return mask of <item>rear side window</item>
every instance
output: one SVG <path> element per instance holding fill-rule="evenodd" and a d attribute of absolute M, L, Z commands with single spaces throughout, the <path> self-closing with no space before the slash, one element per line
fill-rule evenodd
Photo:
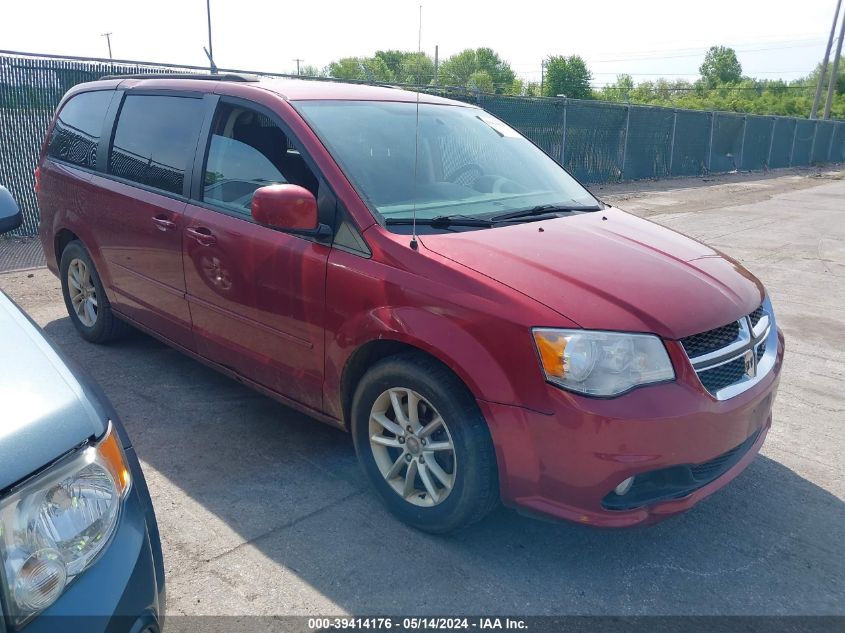
<path fill-rule="evenodd" d="M 113 95 L 112 91 L 83 92 L 71 98 L 64 106 L 58 115 L 48 143 L 48 153 L 49 157 L 96 170 L 96 155 L 105 116 Z"/>
<path fill-rule="evenodd" d="M 125 99 L 120 113 L 109 158 L 109 170 L 111 174 L 145 185 L 176 194 L 182 194 L 186 170 L 193 158 L 203 116 L 203 101 L 197 98 L 150 95 L 128 95 Z"/>

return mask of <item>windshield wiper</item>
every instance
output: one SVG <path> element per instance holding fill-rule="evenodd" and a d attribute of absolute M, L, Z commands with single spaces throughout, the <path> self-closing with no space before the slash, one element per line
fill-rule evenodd
<path fill-rule="evenodd" d="M 552 204 L 545 204 L 504 214 L 494 216 L 489 219 L 493 222 L 499 222 L 525 218 L 536 216 L 542 216 L 560 212 L 593 211 L 598 209 L 598 207 L 577 206 L 571 206 Z"/>
<path fill-rule="evenodd" d="M 490 219 L 456 214 L 454 215 L 443 215 L 432 218 L 416 218 L 416 224 L 425 225 L 436 227 L 461 226 L 491 227 L 494 222 Z M 387 218 L 384 222 L 388 225 L 410 225 L 414 224 L 413 218 L 405 217 L 400 218 Z"/>

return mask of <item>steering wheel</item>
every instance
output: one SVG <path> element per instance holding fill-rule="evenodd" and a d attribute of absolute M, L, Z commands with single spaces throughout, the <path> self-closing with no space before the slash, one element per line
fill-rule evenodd
<path fill-rule="evenodd" d="M 492 184 L 492 193 L 502 193 L 505 186 L 510 183 L 518 184 L 510 179 L 503 176 L 496 176 Z"/>
<path fill-rule="evenodd" d="M 477 177 L 478 177 L 484 174 L 483 168 L 479 165 L 475 163 L 467 163 L 456 169 L 446 176 L 446 181 L 454 183 L 460 177 L 474 171 L 478 173 Z"/>
<path fill-rule="evenodd" d="M 473 185 L 475 189 L 484 193 L 503 193 L 510 194 L 527 192 L 528 190 L 524 185 L 505 176 L 491 174 L 487 174 L 477 178 Z"/>

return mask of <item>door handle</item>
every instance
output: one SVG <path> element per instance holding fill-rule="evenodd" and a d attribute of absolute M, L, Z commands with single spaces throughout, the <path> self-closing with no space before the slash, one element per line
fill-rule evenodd
<path fill-rule="evenodd" d="M 185 232 L 192 238 L 200 244 L 204 246 L 210 246 L 216 243 L 216 238 L 210 231 L 210 230 L 204 227 L 188 227 Z"/>
<path fill-rule="evenodd" d="M 152 218 L 153 223 L 155 224 L 160 231 L 165 231 L 172 230 L 176 228 L 176 223 L 171 220 L 163 215 L 159 215 Z"/>

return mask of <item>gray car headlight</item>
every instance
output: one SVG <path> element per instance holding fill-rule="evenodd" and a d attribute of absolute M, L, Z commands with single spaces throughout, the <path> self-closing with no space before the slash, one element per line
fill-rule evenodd
<path fill-rule="evenodd" d="M 11 617 L 18 626 L 56 601 L 70 583 L 92 565 L 107 545 L 116 529 L 121 502 L 130 487 L 130 474 L 113 425 L 103 439 L 76 452 L 14 489 L 0 501 L 0 553 L 3 563 L 3 588 Z"/>
<path fill-rule="evenodd" d="M 600 331 L 536 328 L 532 331 L 543 372 L 548 381 L 566 389 L 588 395 L 605 397 L 619 395 L 637 386 L 675 379 L 675 373 L 664 344 L 654 335 Z"/>

